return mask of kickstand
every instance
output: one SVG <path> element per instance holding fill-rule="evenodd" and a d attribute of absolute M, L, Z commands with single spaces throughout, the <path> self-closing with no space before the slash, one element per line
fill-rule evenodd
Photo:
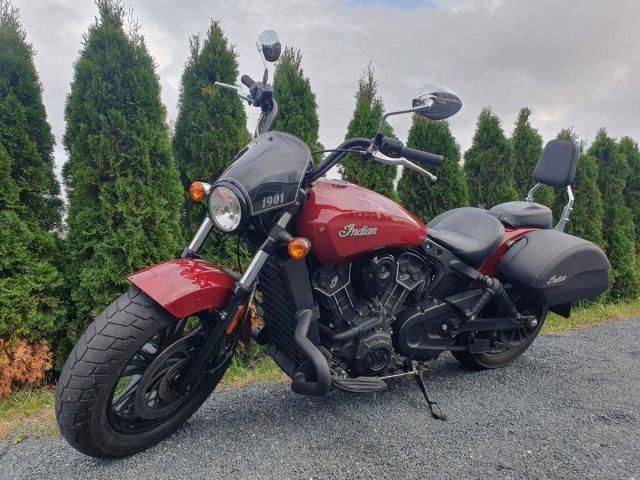
<path fill-rule="evenodd" d="M 414 377 L 424 396 L 428 404 L 433 418 L 444 421 L 446 420 L 446 418 L 437 402 L 430 399 L 428 393 L 426 385 L 423 378 L 423 369 L 418 369 Z"/>

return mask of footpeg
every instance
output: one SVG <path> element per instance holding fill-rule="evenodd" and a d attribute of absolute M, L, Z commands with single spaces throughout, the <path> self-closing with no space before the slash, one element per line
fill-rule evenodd
<path fill-rule="evenodd" d="M 331 377 L 333 387 L 351 393 L 372 393 L 381 392 L 387 389 L 387 385 L 386 382 L 376 377 L 366 377 L 344 378 L 336 376 Z"/>
<path fill-rule="evenodd" d="M 414 377 L 428 404 L 433 418 L 444 421 L 447 419 L 439 405 L 436 401 L 431 400 L 428 394 L 427 388 L 423 378 L 423 369 L 418 369 Z"/>

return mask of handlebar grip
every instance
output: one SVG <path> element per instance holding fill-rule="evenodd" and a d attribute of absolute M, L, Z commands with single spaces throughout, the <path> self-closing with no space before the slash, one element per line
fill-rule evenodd
<path fill-rule="evenodd" d="M 401 150 L 400 155 L 412 161 L 429 165 L 434 166 L 441 166 L 443 162 L 444 158 L 443 156 L 422 151 L 403 146 Z"/>
<path fill-rule="evenodd" d="M 247 88 L 251 89 L 256 82 L 249 76 L 247 75 L 242 75 L 241 79 L 241 83 L 247 87 Z"/>

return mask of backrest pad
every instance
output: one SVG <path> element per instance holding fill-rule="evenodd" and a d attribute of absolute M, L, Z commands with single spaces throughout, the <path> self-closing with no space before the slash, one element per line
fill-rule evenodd
<path fill-rule="evenodd" d="M 547 143 L 533 173 L 533 177 L 536 182 L 555 187 L 565 187 L 573 183 L 575 178 L 577 163 L 579 155 L 579 147 L 575 142 L 555 139 Z"/>

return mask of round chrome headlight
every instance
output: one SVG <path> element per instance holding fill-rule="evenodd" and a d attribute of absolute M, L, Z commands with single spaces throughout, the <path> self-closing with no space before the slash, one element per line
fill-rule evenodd
<path fill-rule="evenodd" d="M 211 192 L 208 201 L 208 207 L 209 215 L 215 226 L 220 230 L 224 232 L 231 232 L 238 228 L 242 219 L 242 209 L 240 200 L 236 194 L 230 188 L 223 186 L 217 186 Z"/>

